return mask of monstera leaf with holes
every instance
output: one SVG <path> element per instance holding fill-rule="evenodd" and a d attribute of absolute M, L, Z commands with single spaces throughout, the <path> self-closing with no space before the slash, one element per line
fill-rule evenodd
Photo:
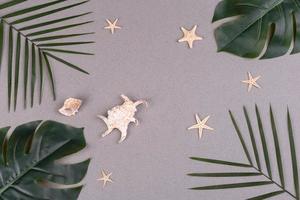
<path fill-rule="evenodd" d="M 10 111 L 12 102 L 15 110 L 17 105 L 18 94 L 21 71 L 24 77 L 22 83 L 24 98 L 24 106 L 26 109 L 28 96 L 30 96 L 30 104 L 32 108 L 34 102 L 35 92 L 37 85 L 36 83 L 39 79 L 39 104 L 42 100 L 42 91 L 44 83 L 44 76 L 46 72 L 49 77 L 51 87 L 54 101 L 56 97 L 56 93 L 53 75 L 53 71 L 50 58 L 64 64 L 66 66 L 87 74 L 89 73 L 64 59 L 60 54 L 80 55 L 93 55 L 90 53 L 68 50 L 66 47 L 91 43 L 93 41 L 81 41 L 70 39 L 77 37 L 93 33 L 75 33 L 74 28 L 93 22 L 80 19 L 89 13 L 89 12 L 66 16 L 58 15 L 61 11 L 71 10 L 70 9 L 79 6 L 89 1 L 77 1 L 64 0 L 44 1 L 44 3 L 37 4 L 36 2 L 30 7 L 14 9 L 17 4 L 26 4 L 27 0 L 12 0 L 0 5 L 0 39 L 0 65 L 3 57 L 7 58 L 7 77 L 8 107 Z M 72 31 L 71 33 L 63 34 L 60 31 Z M 51 16 L 51 20 L 43 19 L 47 16 Z M 3 56 L 5 48 L 8 53 Z M 76 20 L 79 22 L 70 22 L 70 20 Z M 27 90 L 30 89 L 30 94 Z M 59 40 L 58 43 L 54 41 Z"/>
<path fill-rule="evenodd" d="M 34 121 L 17 127 L 9 136 L 9 127 L 0 129 L 0 142 L 2 147 L 0 149 L 0 200 L 30 200 L 34 199 L 47 200 L 72 200 L 77 199 L 82 187 L 79 183 L 85 175 L 89 164 L 89 160 L 73 164 L 61 164 L 57 160 L 83 149 L 86 145 L 83 133 L 83 129 L 76 128 L 52 121 Z M 51 185 L 55 182 L 55 187 Z M 69 186 L 67 187 L 58 187 L 60 186 Z M 71 185 L 78 184 L 75 186 Z"/>
<path fill-rule="evenodd" d="M 274 115 L 271 106 L 270 109 L 270 120 L 272 132 L 273 143 L 275 147 L 275 154 L 271 153 L 270 150 L 271 141 L 267 140 L 267 136 L 264 130 L 263 122 L 259 110 L 256 105 L 255 113 L 256 112 L 257 129 L 259 133 L 255 134 L 251 120 L 245 107 L 244 108 L 244 114 L 249 134 L 250 140 L 248 144 L 240 130 L 239 126 L 232 113 L 230 112 L 231 119 L 244 151 L 246 157 L 249 163 L 235 162 L 224 160 L 219 160 L 200 157 L 191 157 L 191 159 L 209 164 L 220 165 L 226 167 L 233 168 L 231 172 L 194 173 L 187 174 L 191 176 L 198 177 L 228 178 L 247 178 L 246 181 L 239 182 L 239 180 L 234 183 L 195 187 L 190 189 L 197 190 L 214 190 L 253 187 L 258 187 L 266 185 L 274 185 L 275 190 L 271 191 L 267 191 L 263 194 L 258 194 L 253 197 L 247 198 L 250 200 L 260 200 L 285 194 L 292 199 L 298 200 L 300 199 L 299 172 L 297 161 L 297 152 L 294 139 L 294 135 L 289 110 L 287 113 L 287 138 L 289 138 L 289 147 L 283 150 L 283 146 L 280 142 L 277 131 Z M 290 168 L 284 168 L 282 156 L 282 151 L 289 151 L 291 160 Z M 293 176 L 292 183 L 288 184 L 286 183 L 288 180 L 286 171 L 292 171 Z M 277 166 L 271 164 L 271 159 L 276 160 Z M 258 150 L 260 143 L 263 151 L 261 154 Z M 254 176 L 260 180 L 248 181 Z M 253 150 L 253 156 L 251 156 L 251 152 L 249 149 Z M 293 188 L 289 188 L 289 185 L 293 185 Z M 260 141 L 256 139 L 260 137 Z M 275 176 L 279 173 L 279 177 Z"/>
<path fill-rule="evenodd" d="M 300 52 L 300 0 L 222 0 L 217 6 L 214 13 L 213 22 L 229 18 L 215 30 L 215 36 L 218 48 L 218 51 L 225 51 L 242 57 L 251 58 L 259 57 L 264 59 L 277 57 L 286 54 L 292 45 L 291 55 Z"/>

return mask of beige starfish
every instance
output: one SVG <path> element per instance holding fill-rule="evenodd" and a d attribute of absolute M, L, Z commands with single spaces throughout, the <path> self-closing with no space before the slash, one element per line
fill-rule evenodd
<path fill-rule="evenodd" d="M 106 19 L 106 21 L 108 24 L 109 25 L 103 28 L 106 29 L 110 29 L 111 33 L 114 34 L 116 28 L 117 29 L 121 29 L 121 27 L 115 24 L 118 22 L 118 19 L 114 19 L 116 20 L 112 23 L 110 20 Z"/>
<path fill-rule="evenodd" d="M 193 25 L 195 26 L 191 29 L 193 30 L 187 30 L 183 27 L 181 27 L 181 29 L 184 35 L 181 39 L 178 40 L 178 42 L 187 42 L 189 46 L 189 48 L 193 48 L 193 42 L 198 40 L 202 40 L 203 38 L 196 35 L 196 33 L 197 25 Z"/>
<path fill-rule="evenodd" d="M 258 77 L 253 78 L 250 72 L 248 72 L 248 80 L 241 81 L 244 83 L 248 84 L 248 92 L 250 92 L 253 86 L 257 88 L 261 88 L 260 85 L 258 85 L 256 81 L 259 79 L 260 79 L 261 76 L 256 76 Z"/>
<path fill-rule="evenodd" d="M 111 178 L 110 180 L 110 176 L 113 174 L 111 173 L 106 174 L 103 170 L 101 171 L 102 177 L 96 180 L 101 181 L 103 181 L 103 187 L 105 187 L 107 182 L 111 182 L 112 183 L 113 182 Z"/>
<path fill-rule="evenodd" d="M 199 133 L 199 139 L 201 139 L 203 131 L 203 129 L 214 130 L 214 129 L 206 125 L 207 122 L 210 117 L 210 116 L 205 117 L 203 120 L 200 120 L 199 116 L 198 115 L 198 114 L 195 115 L 197 123 L 197 124 L 194 125 L 188 128 L 188 130 L 195 129 L 199 129 L 198 135 Z"/>

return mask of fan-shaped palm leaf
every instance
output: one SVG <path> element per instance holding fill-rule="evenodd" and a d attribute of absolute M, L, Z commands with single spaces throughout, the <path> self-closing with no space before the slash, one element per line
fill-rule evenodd
<path fill-rule="evenodd" d="M 259 135 L 263 151 L 261 154 L 257 151 L 258 143 L 254 136 L 254 132 L 252 128 L 252 124 L 245 106 L 244 109 L 244 113 L 248 129 L 255 162 L 253 162 L 253 159 L 250 155 L 250 151 L 237 123 L 232 113 L 229 111 L 230 116 L 248 162 L 249 163 L 240 163 L 228 161 L 195 157 L 191 157 L 191 159 L 210 164 L 221 165 L 230 167 L 234 167 L 238 169 L 230 172 L 194 173 L 188 174 L 188 175 L 196 177 L 229 177 L 233 178 L 240 177 L 246 177 L 257 176 L 262 178 L 264 180 L 258 181 L 249 181 L 237 183 L 233 183 L 196 187 L 190 189 L 197 190 L 209 190 L 226 189 L 250 187 L 257 187 L 265 185 L 273 185 L 278 188 L 274 191 L 268 191 L 264 194 L 260 194 L 256 196 L 247 199 L 256 200 L 265 199 L 283 194 L 287 194 L 292 198 L 298 200 L 300 199 L 299 188 L 299 180 L 296 150 L 291 120 L 289 110 L 287 113 L 287 126 L 288 128 L 287 135 L 289 139 L 291 159 L 291 169 L 284 169 L 287 170 L 292 170 L 293 174 L 293 183 L 294 187 L 293 190 L 288 188 L 285 183 L 286 177 L 285 177 L 280 143 L 278 138 L 278 134 L 272 109 L 270 106 L 270 120 L 272 131 L 273 141 L 275 148 L 275 152 L 274 159 L 277 163 L 277 167 L 273 166 L 271 168 L 270 160 L 271 154 L 269 153 L 268 142 L 264 130 L 263 125 L 257 105 L 255 108 L 257 125 L 258 125 Z M 280 182 L 277 182 L 273 175 L 278 173 Z M 261 166 L 263 163 L 266 167 L 266 173 Z M 238 171 L 242 169 L 247 169 L 247 171 Z"/>
<path fill-rule="evenodd" d="M 91 21 L 83 21 L 76 23 L 69 21 L 75 19 L 79 20 L 84 16 L 90 14 L 89 12 L 63 17 L 56 17 L 56 19 L 44 20 L 41 22 L 33 21 L 43 17 L 50 16 L 54 16 L 59 12 L 67 10 L 85 4 L 89 0 L 82 0 L 77 2 L 65 0 L 54 0 L 49 2 L 44 3 L 12 11 L 7 14 L 0 16 L 0 65 L 3 57 L 4 48 L 7 47 L 7 58 L 8 66 L 7 75 L 8 107 L 10 111 L 12 102 L 15 110 L 17 106 L 19 82 L 20 82 L 20 74 L 23 70 L 23 79 L 24 107 L 26 108 L 27 104 L 28 88 L 28 83 L 30 83 L 30 102 L 31 108 L 34 104 L 35 92 L 37 83 L 35 82 L 39 79 L 39 103 L 42 103 L 42 93 L 44 82 L 44 74 L 47 72 L 52 90 L 53 99 L 56 100 L 56 92 L 53 75 L 53 71 L 50 58 L 59 61 L 67 66 L 86 74 L 89 73 L 80 67 L 73 64 L 56 54 L 58 53 L 71 54 L 92 55 L 91 53 L 72 51 L 64 47 L 94 43 L 91 41 L 64 41 L 65 39 L 69 40 L 73 38 L 91 34 L 91 32 L 83 33 L 74 33 L 62 34 L 62 30 L 66 31 L 93 22 Z M 0 5 L 0 11 L 7 9 L 13 9 L 15 5 L 25 2 L 27 0 L 13 0 Z M 24 65 L 20 65 L 20 60 L 23 60 Z M 7 40 L 6 47 L 3 42 Z M 66 24 L 61 25 L 62 21 Z M 60 42 L 52 42 L 58 40 Z M 20 51 L 24 48 L 24 52 Z M 43 9 L 49 9 L 46 11 Z"/>
<path fill-rule="evenodd" d="M 217 6 L 214 13 L 213 22 L 232 17 L 236 17 L 219 26 L 215 31 L 215 36 L 218 48 L 218 51 L 226 51 L 243 57 L 252 58 L 263 56 L 260 58 L 272 58 L 281 56 L 287 53 L 293 44 L 292 54 L 298 53 L 300 50 L 300 0 L 234 0 L 222 0 Z M 264 52 L 265 45 L 268 46 Z"/>
<path fill-rule="evenodd" d="M 82 187 L 79 183 L 85 175 L 89 164 L 89 160 L 73 164 L 61 164 L 55 161 L 66 156 L 77 152 L 84 148 L 86 145 L 82 129 L 72 127 L 52 121 L 34 121 L 17 127 L 8 138 L 10 127 L 0 128 L 0 143 L 2 147 L 0 149 L 0 199 L 5 200 L 17 199 L 28 200 L 37 199 L 48 200 L 52 199 L 63 200 L 73 200 L 77 199 Z M 53 183 L 69 187 L 53 187 Z"/>

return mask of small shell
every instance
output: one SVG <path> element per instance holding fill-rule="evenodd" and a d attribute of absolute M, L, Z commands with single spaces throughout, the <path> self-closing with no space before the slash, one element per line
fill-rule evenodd
<path fill-rule="evenodd" d="M 78 111 L 78 110 L 80 107 L 82 103 L 83 102 L 79 99 L 71 98 L 69 98 L 65 100 L 63 107 L 59 109 L 59 112 L 64 115 L 70 117 L 70 116 L 74 116 Z"/>

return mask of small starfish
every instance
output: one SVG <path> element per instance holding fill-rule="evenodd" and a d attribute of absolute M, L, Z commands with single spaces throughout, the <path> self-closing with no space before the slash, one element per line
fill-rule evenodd
<path fill-rule="evenodd" d="M 193 48 L 193 42 L 198 40 L 202 40 L 203 38 L 196 35 L 196 33 L 197 25 L 193 25 L 195 26 L 191 29 L 193 30 L 187 30 L 183 27 L 181 27 L 181 29 L 184 35 L 181 39 L 178 40 L 178 42 L 187 42 L 189 46 L 189 48 Z"/>
<path fill-rule="evenodd" d="M 248 92 L 250 92 L 253 86 L 257 88 L 261 88 L 260 85 L 258 85 L 256 81 L 259 79 L 260 79 L 261 76 L 256 76 L 258 77 L 253 78 L 250 72 L 248 72 L 248 80 L 241 81 L 244 83 L 248 84 Z"/>
<path fill-rule="evenodd" d="M 106 174 L 103 170 L 101 171 L 102 177 L 96 180 L 101 181 L 103 181 L 103 187 L 105 187 L 107 182 L 111 182 L 112 183 L 113 182 L 111 178 L 110 180 L 110 175 L 111 177 L 112 173 Z"/>
<path fill-rule="evenodd" d="M 205 117 L 203 120 L 200 120 L 199 116 L 198 115 L 198 114 L 195 115 L 197 123 L 197 124 L 194 125 L 188 128 L 188 130 L 195 129 L 199 129 L 198 135 L 199 133 L 199 139 L 201 139 L 203 131 L 203 129 L 214 130 L 214 129 L 206 125 L 206 123 L 208 120 L 210 116 Z"/>
<path fill-rule="evenodd" d="M 107 18 L 106 21 L 108 24 L 109 25 L 103 28 L 105 29 L 110 29 L 111 33 L 114 34 L 116 28 L 117 29 L 121 29 L 121 27 L 115 24 L 118 22 L 118 18 L 116 19 L 115 20 L 113 23 L 109 20 Z"/>

